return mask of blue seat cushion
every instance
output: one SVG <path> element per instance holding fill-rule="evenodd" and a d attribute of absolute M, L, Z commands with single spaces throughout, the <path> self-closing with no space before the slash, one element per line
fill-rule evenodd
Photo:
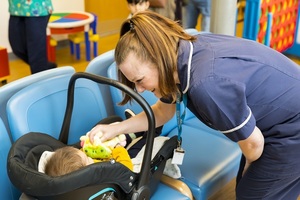
<path fill-rule="evenodd" d="M 65 112 L 67 100 L 67 93 L 69 81 L 71 75 L 61 75 L 37 82 L 19 91 L 19 92 L 12 96 L 8 102 L 7 109 L 8 119 L 13 141 L 15 141 L 23 135 L 29 132 L 39 132 L 46 133 L 58 139 Z M 107 116 L 105 106 L 102 100 L 102 95 L 97 84 L 91 81 L 83 79 L 79 79 L 76 83 L 75 88 L 74 104 L 68 142 L 69 144 L 78 142 L 80 137 L 85 134 L 99 121 Z"/>
<path fill-rule="evenodd" d="M 200 127 L 196 128 L 184 125 L 182 127 L 182 146 L 185 151 L 183 163 L 180 167 L 182 175 L 182 180 L 189 186 L 192 191 L 193 195 L 196 199 L 206 199 L 224 186 L 228 182 L 235 177 L 238 169 L 241 153 L 241 152 L 237 144 L 225 138 L 215 135 L 215 133 L 210 133 L 206 127 Z M 174 129 L 168 136 L 172 136 L 177 135 L 177 129 Z"/>
<path fill-rule="evenodd" d="M 20 193 L 12 184 L 9 178 L 8 179 L 7 168 L 7 161 L 8 153 L 11 147 L 11 141 L 10 139 L 7 131 L 1 118 L 0 120 L 0 143 L 1 141 L 0 150 L 0 193 L 1 199 L 8 200 L 18 199 L 20 195 Z"/>

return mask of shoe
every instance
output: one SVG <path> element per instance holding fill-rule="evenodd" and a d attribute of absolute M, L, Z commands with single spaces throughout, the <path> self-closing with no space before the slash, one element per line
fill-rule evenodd
<path fill-rule="evenodd" d="M 132 110 L 128 109 L 127 109 L 124 111 L 126 119 L 128 119 L 134 116 L 135 116 L 135 114 Z"/>

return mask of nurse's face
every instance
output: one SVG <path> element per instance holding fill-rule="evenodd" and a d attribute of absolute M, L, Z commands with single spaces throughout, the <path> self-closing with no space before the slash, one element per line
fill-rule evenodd
<path fill-rule="evenodd" d="M 159 76 L 158 71 L 155 66 L 151 63 L 142 61 L 136 57 L 133 53 L 129 53 L 129 54 L 122 64 L 119 65 L 119 69 L 129 81 L 133 82 L 135 85 L 136 90 L 140 93 L 144 92 L 146 90 L 153 92 L 156 97 L 161 98 L 160 89 L 159 91 L 158 84 L 158 78 Z"/>

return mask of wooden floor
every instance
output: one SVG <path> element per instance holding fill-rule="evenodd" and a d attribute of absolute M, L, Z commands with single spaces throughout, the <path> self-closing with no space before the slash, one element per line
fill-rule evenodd
<path fill-rule="evenodd" d="M 69 51 L 69 47 L 65 45 L 61 46 L 56 49 L 56 62 L 58 66 L 58 67 L 67 66 L 73 66 L 77 72 L 81 71 L 85 71 L 85 69 L 89 62 L 85 61 L 85 51 L 83 43 L 81 46 L 80 56 L 81 54 L 81 59 L 76 61 L 75 56 L 71 55 Z M 9 78 L 8 76 L 7 82 L 11 82 L 20 78 L 30 75 L 30 71 L 29 67 L 26 63 L 21 60 L 17 59 L 14 59 L 9 62 L 10 74 Z M 119 37 L 117 34 L 113 34 L 115 35 L 110 35 L 102 37 L 100 39 L 98 43 L 98 54 L 101 54 L 115 48 L 117 42 Z"/>
<path fill-rule="evenodd" d="M 236 199 L 235 192 L 235 182 L 236 184 L 235 178 L 233 179 L 219 191 L 208 199 L 209 200 L 234 200 Z"/>
<path fill-rule="evenodd" d="M 71 56 L 69 52 L 69 48 L 66 46 L 56 50 L 56 54 L 58 67 L 67 66 L 73 66 L 77 72 L 81 71 L 85 71 L 86 65 L 87 67 L 88 62 L 84 60 L 85 56 L 85 52 L 83 46 L 81 49 L 81 60 L 77 60 L 72 56 Z M 20 60 L 13 60 L 9 62 L 10 71 L 10 75 L 7 81 L 11 82 L 20 78 L 30 75 L 29 66 Z M 208 200 L 235 200 L 235 179 L 231 180 L 226 186 L 217 193 Z M 117 33 L 112 35 L 104 36 L 100 38 L 99 45 L 99 54 L 101 54 L 115 48 L 116 43 L 118 39 Z M 292 57 L 293 60 L 300 65 L 300 58 Z M 240 24 L 238 24 L 238 30 L 242 28 Z M 242 35 L 237 33 L 237 37 L 238 36 Z M 297 199 L 300 200 L 300 198 Z"/>

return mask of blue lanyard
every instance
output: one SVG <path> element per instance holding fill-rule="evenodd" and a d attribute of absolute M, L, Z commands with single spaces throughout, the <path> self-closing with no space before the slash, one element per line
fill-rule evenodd
<path fill-rule="evenodd" d="M 180 94 L 177 95 L 176 104 L 176 115 L 177 119 L 178 135 L 178 142 L 181 142 L 182 126 L 183 121 L 185 117 L 187 104 L 187 94 L 183 94 L 183 101 L 184 109 L 182 115 L 181 113 L 180 98 Z"/>

